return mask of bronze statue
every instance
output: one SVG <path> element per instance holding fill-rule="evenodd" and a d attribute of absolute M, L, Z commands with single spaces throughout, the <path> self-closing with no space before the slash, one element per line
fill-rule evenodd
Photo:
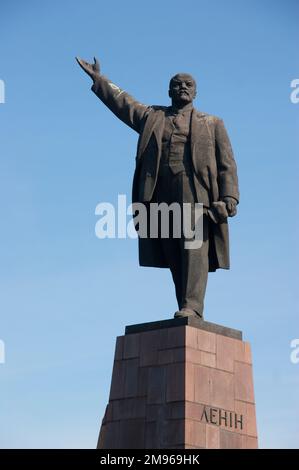
<path fill-rule="evenodd" d="M 217 117 L 196 110 L 193 106 L 193 100 L 196 95 L 196 83 L 191 75 L 184 73 L 178 74 L 171 78 L 169 86 L 169 96 L 171 100 L 171 106 L 147 106 L 137 101 L 100 73 L 99 62 L 95 59 L 92 65 L 77 57 L 77 62 L 93 81 L 92 90 L 115 115 L 139 134 L 132 194 L 133 203 L 140 202 L 146 204 L 165 202 L 169 204 L 175 203 L 190 203 L 193 207 L 196 202 L 203 204 L 203 239 L 201 248 L 188 250 L 184 247 L 185 236 L 164 238 L 139 237 L 139 264 L 143 266 L 170 268 L 174 282 L 179 309 L 174 316 L 179 317 L 193 316 L 203 319 L 204 298 L 209 271 L 215 271 L 219 268 L 229 269 L 229 243 L 227 218 L 236 215 L 239 198 L 237 171 L 230 142 L 222 120 Z"/>

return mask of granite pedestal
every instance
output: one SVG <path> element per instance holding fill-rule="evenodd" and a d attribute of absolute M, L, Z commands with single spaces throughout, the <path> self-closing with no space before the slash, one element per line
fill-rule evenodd
<path fill-rule="evenodd" d="M 124 335 L 117 337 L 109 401 L 102 423 L 97 448 L 102 449 L 161 449 L 238 448 L 245 449 L 258 447 L 251 353 L 249 343 L 242 341 L 242 332 L 189 317 L 128 326 Z"/>

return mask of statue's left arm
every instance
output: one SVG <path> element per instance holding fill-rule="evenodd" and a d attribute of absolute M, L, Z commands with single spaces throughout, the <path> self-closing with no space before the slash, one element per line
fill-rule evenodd
<path fill-rule="evenodd" d="M 216 156 L 218 176 L 219 196 L 221 200 L 225 201 L 230 217 L 237 213 L 236 206 L 239 201 L 239 191 L 237 171 L 236 163 L 234 157 L 232 147 L 226 130 L 223 121 L 218 118 L 215 127 L 215 134 Z"/>

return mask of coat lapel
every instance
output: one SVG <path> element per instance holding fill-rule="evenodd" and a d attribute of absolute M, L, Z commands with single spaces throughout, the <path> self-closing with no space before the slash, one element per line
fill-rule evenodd
<path fill-rule="evenodd" d="M 211 144 L 211 140 L 210 131 L 208 125 L 206 121 L 206 117 L 205 113 L 200 112 L 195 109 L 193 109 L 191 117 L 191 136 L 190 134 L 191 152 L 192 158 L 195 171 L 198 171 L 201 162 L 199 162 L 207 157 L 207 147 Z"/>
<path fill-rule="evenodd" d="M 145 127 L 143 131 L 139 151 L 139 156 L 141 156 L 146 148 L 153 133 L 154 133 L 156 138 L 159 149 L 160 151 L 160 147 L 162 139 L 162 134 L 164 127 L 164 119 L 165 119 L 163 110 L 158 110 L 156 111 L 152 111 L 149 115 L 146 122 Z"/>
<path fill-rule="evenodd" d="M 207 135 L 209 138 L 209 132 L 205 117 L 207 116 L 203 113 L 199 112 L 195 109 L 193 109 L 191 117 L 191 137 L 190 135 L 192 153 L 195 146 L 199 146 L 200 147 L 203 142 L 207 140 Z"/>

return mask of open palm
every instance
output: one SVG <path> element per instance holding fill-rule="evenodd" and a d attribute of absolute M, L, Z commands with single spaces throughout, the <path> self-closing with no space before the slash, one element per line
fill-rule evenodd
<path fill-rule="evenodd" d="M 96 77 L 96 76 L 100 74 L 100 65 L 98 60 L 94 57 L 94 63 L 92 64 L 89 63 L 84 60 L 79 58 L 80 57 L 76 57 L 76 60 L 82 69 L 94 80 Z"/>

